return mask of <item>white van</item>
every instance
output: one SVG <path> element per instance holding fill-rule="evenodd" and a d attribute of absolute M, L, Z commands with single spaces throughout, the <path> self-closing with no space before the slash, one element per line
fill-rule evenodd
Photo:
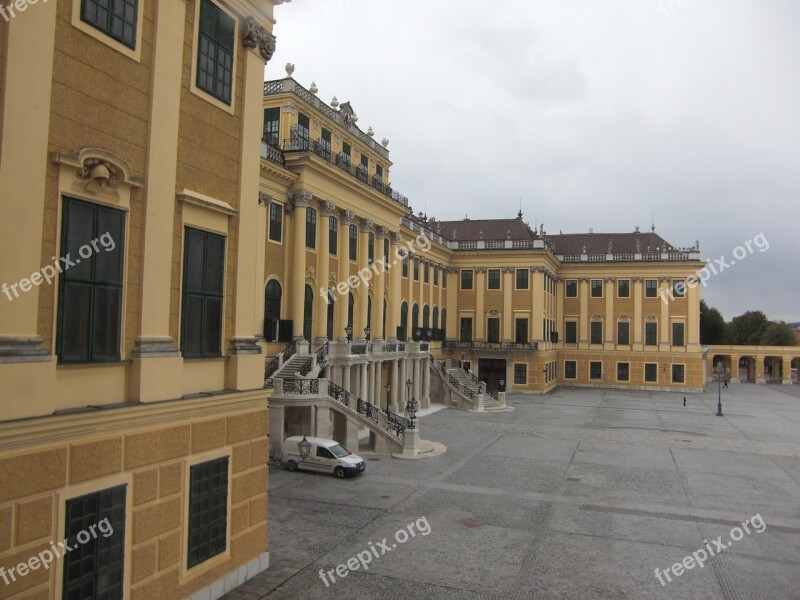
<path fill-rule="evenodd" d="M 293 436 L 287 438 L 284 442 L 282 456 L 282 460 L 290 472 L 299 469 L 304 469 L 321 472 L 332 473 L 338 478 L 343 478 L 348 474 L 358 474 L 365 471 L 365 460 L 356 454 L 351 453 L 334 440 L 315 437 Z M 312 445 L 306 460 L 302 459 L 298 445 L 304 438 Z"/>

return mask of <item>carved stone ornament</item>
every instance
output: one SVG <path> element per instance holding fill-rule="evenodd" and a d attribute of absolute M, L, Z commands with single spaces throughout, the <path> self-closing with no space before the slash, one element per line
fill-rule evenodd
<path fill-rule="evenodd" d="M 391 239 L 391 243 L 397 245 L 399 245 L 403 240 L 402 235 L 398 232 L 392 232 L 390 233 Z"/>
<path fill-rule="evenodd" d="M 478 273 L 486 273 L 487 269 L 487 267 L 475 267 L 475 272 Z"/>
<path fill-rule="evenodd" d="M 381 226 L 376 229 L 376 237 L 380 238 L 384 238 L 388 237 L 389 233 L 389 229 L 383 226 Z"/>
<path fill-rule="evenodd" d="M 316 280 L 315 272 L 315 268 L 314 266 L 311 266 L 307 267 L 305 275 L 306 279 Z"/>
<path fill-rule="evenodd" d="M 333 202 L 329 201 L 325 201 L 321 203 L 321 212 L 323 216 L 333 216 L 336 206 Z"/>
<path fill-rule="evenodd" d="M 363 219 L 361 223 L 361 231 L 364 232 L 369 232 L 373 231 L 374 224 L 372 220 L 368 219 Z"/>
<path fill-rule="evenodd" d="M 109 161 L 98 158 L 88 158 L 82 163 L 81 176 L 84 179 L 96 180 L 101 181 L 103 185 L 114 189 L 118 183 L 118 177 L 117 168 Z M 101 172 L 104 174 L 98 178 L 96 174 Z"/>
<path fill-rule="evenodd" d="M 242 37 L 243 45 L 248 48 L 257 48 L 265 62 L 269 62 L 273 55 L 276 49 L 276 38 L 264 28 L 257 24 L 253 17 L 247 17 L 242 28 Z"/>
<path fill-rule="evenodd" d="M 310 206 L 312 202 L 313 195 L 311 191 L 305 190 L 295 190 L 291 196 L 293 201 L 296 207 L 303 206 Z"/>
<path fill-rule="evenodd" d="M 356 216 L 354 212 L 349 210 L 345 210 L 343 211 L 342 212 L 342 222 L 346 224 L 352 223 L 355 220 Z"/>
<path fill-rule="evenodd" d="M 502 267 L 502 272 L 505 273 L 513 273 L 514 271 L 514 267 L 509 266 L 506 266 Z"/>
<path fill-rule="evenodd" d="M 258 196 L 258 201 L 259 205 L 269 206 L 273 200 L 273 198 L 271 195 L 261 191 L 259 191 Z"/>

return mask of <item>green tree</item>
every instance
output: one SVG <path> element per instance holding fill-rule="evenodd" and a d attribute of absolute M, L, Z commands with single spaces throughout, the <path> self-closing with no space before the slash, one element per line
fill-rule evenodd
<path fill-rule="evenodd" d="M 701 344 L 712 345 L 717 345 L 730 343 L 730 336 L 728 332 L 728 327 L 721 313 L 715 308 L 709 307 L 704 300 L 700 301 L 700 340 Z"/>
<path fill-rule="evenodd" d="M 732 343 L 738 345 L 759 345 L 769 321 L 762 311 L 748 311 L 743 314 L 734 318 L 731 322 L 730 326 L 732 338 Z"/>
<path fill-rule="evenodd" d="M 791 346 L 795 345 L 795 337 L 790 327 L 784 321 L 778 322 L 769 322 L 765 328 L 760 340 L 760 345 L 771 346 Z"/>

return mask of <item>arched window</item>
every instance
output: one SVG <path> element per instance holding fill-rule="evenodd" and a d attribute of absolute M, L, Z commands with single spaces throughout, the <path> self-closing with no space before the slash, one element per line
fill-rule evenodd
<path fill-rule="evenodd" d="M 282 290 L 278 281 L 274 279 L 267 282 L 265 289 L 264 330 L 264 336 L 267 341 L 277 341 L 279 333 L 279 323 L 281 310 Z"/>
<path fill-rule="evenodd" d="M 429 328 L 430 322 L 430 309 L 428 305 L 425 305 L 423 309 L 423 320 L 422 325 L 423 329 L 427 330 Z"/>
<path fill-rule="evenodd" d="M 371 330 L 372 326 L 371 320 L 372 314 L 372 298 L 368 296 L 367 301 L 367 318 L 365 327 L 369 327 Z M 371 332 L 371 337 L 375 336 L 377 332 Z"/>
<path fill-rule="evenodd" d="M 351 327 L 353 326 L 354 302 L 354 295 L 350 291 L 348 301 L 348 320 L 347 325 Z"/>
<path fill-rule="evenodd" d="M 400 330 L 398 333 L 398 338 L 402 341 L 407 341 L 408 321 L 408 305 L 405 301 L 401 305 L 401 311 Z"/>
<path fill-rule="evenodd" d="M 312 331 L 313 307 L 313 290 L 308 284 L 305 287 L 304 309 L 303 326 L 303 335 L 304 339 L 309 340 L 311 339 Z"/>
<path fill-rule="evenodd" d="M 432 328 L 435 330 L 439 328 L 439 311 L 438 307 L 434 307 L 433 311 L 432 324 Z"/>
<path fill-rule="evenodd" d="M 442 308 L 441 315 L 441 331 L 442 329 L 441 338 L 443 340 L 447 339 L 446 338 L 447 312 L 446 308 Z"/>
<path fill-rule="evenodd" d="M 306 209 L 306 247 L 312 249 L 316 249 L 316 231 L 317 217 L 316 210 L 310 207 Z"/>
<path fill-rule="evenodd" d="M 412 339 L 416 339 L 417 334 L 417 330 L 419 326 L 419 306 L 416 304 L 414 304 L 412 310 L 412 314 L 411 335 Z"/>
<path fill-rule="evenodd" d="M 385 298 L 383 301 L 383 313 L 382 332 L 382 336 L 385 340 L 386 339 L 386 335 L 387 311 L 387 302 Z"/>
<path fill-rule="evenodd" d="M 335 298 L 335 294 L 331 291 L 328 296 L 329 301 L 327 308 L 327 322 L 326 335 L 329 340 L 333 340 L 334 316 L 335 312 L 334 308 Z"/>

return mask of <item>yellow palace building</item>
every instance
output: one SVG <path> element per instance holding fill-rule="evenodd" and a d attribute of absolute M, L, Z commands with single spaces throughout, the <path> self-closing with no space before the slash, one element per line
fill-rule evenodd
<path fill-rule="evenodd" d="M 264 69 L 275 48 L 273 7 L 283 1 L 219 0 L 53 0 L 35 3 L 18 2 L 0 18 L 0 483 L 0 598 L 216 598 L 268 567 L 267 524 L 268 391 L 263 389 L 263 357 L 254 332 L 263 304 L 263 287 L 256 277 L 259 206 L 259 155 Z"/>
<path fill-rule="evenodd" d="M 699 339 L 699 291 L 695 274 L 702 266 L 698 245 L 677 249 L 653 231 L 553 235 L 524 223 L 521 212 L 512 219 L 440 221 L 412 211 L 408 199 L 392 187 L 387 139 L 377 142 L 371 129 L 362 132 L 351 102 L 322 101 L 314 84 L 308 90 L 291 77 L 295 66 L 288 63 L 286 79 L 265 82 L 260 194 L 269 216 L 260 229 L 265 241 L 263 340 L 267 385 L 272 388 L 270 433 L 273 453 L 285 436 L 313 432 L 357 447 L 359 429 L 369 428 L 372 448 L 383 451 L 403 447 L 404 407 L 412 396 L 425 409 L 433 399 L 471 410 L 501 409 L 504 391 L 543 393 L 560 384 L 681 391 L 702 389 L 706 377 Z"/>

